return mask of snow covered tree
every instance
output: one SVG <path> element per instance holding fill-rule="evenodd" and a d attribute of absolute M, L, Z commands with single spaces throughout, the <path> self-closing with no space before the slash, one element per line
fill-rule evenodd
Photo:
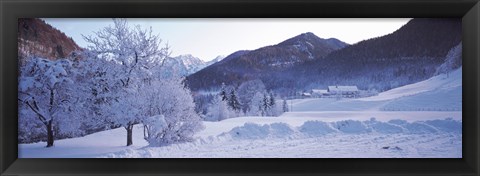
<path fill-rule="evenodd" d="M 213 100 L 209 106 L 207 112 L 207 114 L 205 118 L 206 121 L 218 121 L 226 119 L 232 117 L 232 115 L 235 113 L 231 111 L 227 102 L 222 100 L 223 99 L 221 95 L 216 95 Z"/>
<path fill-rule="evenodd" d="M 160 133 L 162 131 L 168 126 L 164 116 L 162 115 L 154 115 L 156 116 L 152 116 L 144 118 L 142 122 L 143 122 L 144 126 L 144 139 L 148 141 L 151 144 L 157 144 L 158 141 L 156 140 L 162 137 Z"/>
<path fill-rule="evenodd" d="M 51 61 L 46 59 L 34 58 L 21 68 L 21 73 L 19 81 L 19 101 L 23 103 L 33 112 L 41 123 L 45 126 L 47 134 L 47 147 L 53 147 L 55 137 L 54 130 L 54 124 L 57 124 L 63 120 L 68 120 L 68 116 L 66 116 L 71 110 L 71 106 L 74 105 L 75 100 L 72 98 L 71 91 L 73 83 L 72 78 L 73 70 L 71 61 L 64 59 L 59 59 L 55 61 Z"/>
<path fill-rule="evenodd" d="M 278 116 L 281 110 L 279 110 L 278 106 L 277 108 L 276 100 L 274 95 L 273 92 L 270 92 L 268 95 L 268 102 L 267 100 L 268 106 L 266 110 L 267 114 L 267 116 Z"/>
<path fill-rule="evenodd" d="M 264 112 L 263 105 L 263 93 L 257 92 L 256 92 L 254 96 L 252 98 L 250 108 L 247 114 L 249 115 L 258 116 L 263 116 Z"/>
<path fill-rule="evenodd" d="M 238 87 L 238 92 L 237 90 L 238 96 L 238 100 L 242 107 L 242 110 L 246 113 L 252 109 L 256 109 L 258 107 L 252 107 L 252 99 L 258 91 L 259 92 L 264 92 L 266 91 L 264 83 L 261 80 L 258 79 L 254 80 L 247 81 L 243 83 Z"/>
<path fill-rule="evenodd" d="M 221 87 L 220 94 L 221 98 L 222 96 L 222 101 L 227 101 L 228 99 L 228 97 L 226 87 L 224 83 L 223 82 Z"/>
<path fill-rule="evenodd" d="M 241 108 L 240 104 L 237 97 L 236 93 L 234 89 L 232 89 L 230 93 L 230 95 L 228 100 L 228 104 L 231 109 L 236 112 L 239 112 Z"/>
<path fill-rule="evenodd" d="M 205 116 L 206 115 L 208 111 L 208 107 L 213 100 L 215 96 L 214 94 L 198 94 L 194 95 L 195 108 L 196 112 L 202 116 Z M 203 118 L 205 117 L 201 117 Z"/>
<path fill-rule="evenodd" d="M 83 52 L 85 59 L 79 61 L 80 75 L 82 80 L 76 84 L 84 89 L 78 91 L 84 92 L 85 96 L 81 97 L 82 100 L 80 106 L 85 110 L 78 113 L 85 117 L 86 117 L 86 126 L 87 130 L 93 132 L 108 129 L 116 125 L 107 118 L 105 117 L 111 114 L 111 106 L 117 99 L 118 95 L 116 95 L 112 88 L 114 83 L 112 80 L 113 75 L 111 70 L 115 69 L 119 65 L 111 61 L 99 58 L 88 51 Z"/>
<path fill-rule="evenodd" d="M 182 78 L 173 78 L 171 79 L 154 80 L 148 87 L 149 90 L 145 89 L 143 96 L 138 96 L 140 97 L 151 96 L 152 98 L 145 102 L 143 107 L 141 108 L 143 112 L 147 112 L 149 116 L 145 116 L 142 121 L 147 132 L 145 136 L 146 140 L 153 146 L 161 146 L 179 142 L 184 142 L 193 140 L 193 134 L 199 131 L 203 128 L 200 116 L 195 111 L 195 105 L 190 90 L 184 86 Z"/>
<path fill-rule="evenodd" d="M 462 45 L 461 43 L 449 50 L 449 51 L 445 57 L 445 62 L 437 68 L 436 74 L 442 74 L 442 73 L 447 75 L 447 79 L 449 77 L 449 73 L 454 70 L 458 68 L 462 65 Z"/>
<path fill-rule="evenodd" d="M 127 146 L 132 145 L 132 135 L 133 125 L 139 123 L 142 112 L 137 110 L 141 105 L 141 102 L 134 100 L 143 83 L 152 78 L 151 68 L 158 66 L 168 55 L 168 46 L 160 47 L 161 41 L 158 36 L 152 34 L 152 29 L 144 30 L 137 26 L 131 29 L 125 19 L 113 19 L 114 26 L 108 26 L 97 32 L 95 32 L 95 36 L 84 36 L 84 39 L 90 44 L 88 48 L 97 58 L 109 61 L 111 68 L 105 71 L 108 78 L 106 83 L 103 83 L 108 91 L 105 93 L 111 101 L 108 102 L 110 106 L 109 111 L 104 112 L 104 116 L 109 121 L 117 125 L 123 126 L 127 131 Z"/>
<path fill-rule="evenodd" d="M 47 140 L 47 132 L 45 127 L 41 120 L 39 120 L 36 114 L 24 103 L 20 100 L 18 104 L 19 113 L 18 124 L 18 142 L 21 143 L 27 143 L 45 141 L 46 138 Z"/>

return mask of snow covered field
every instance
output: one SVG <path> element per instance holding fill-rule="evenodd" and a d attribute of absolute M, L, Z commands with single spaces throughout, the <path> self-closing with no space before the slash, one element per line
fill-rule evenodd
<path fill-rule="evenodd" d="M 143 138 L 143 129 L 141 125 L 136 125 L 133 131 L 133 145 L 129 147 L 125 146 L 127 133 L 124 128 L 120 128 L 96 133 L 78 138 L 58 140 L 54 142 L 54 147 L 46 148 L 46 142 L 42 142 L 30 144 L 19 144 L 19 153 L 18 151 L 19 158 L 90 158 L 97 157 L 100 155 L 112 152 L 121 151 L 127 149 L 137 149 L 149 145 Z"/>
<path fill-rule="evenodd" d="M 125 130 L 121 128 L 97 133 L 80 138 L 60 140 L 56 142 L 54 148 L 45 148 L 45 143 L 27 144 L 19 145 L 20 150 L 19 157 L 24 158 L 38 157 L 43 158 L 57 157 L 64 158 L 102 157 L 113 158 L 148 158 L 152 157 L 181 158 L 210 158 L 214 157 L 225 158 L 253 157 L 284 158 L 405 158 L 462 158 L 462 128 L 461 121 L 450 119 L 410 122 L 402 120 L 390 120 L 385 122 L 372 119 L 364 121 L 351 120 L 326 122 L 317 120 L 308 120 L 298 126 L 299 122 L 295 121 L 294 117 L 243 117 L 217 122 L 205 122 L 206 130 L 199 133 L 196 142 L 184 143 L 161 147 L 149 147 L 147 143 L 143 138 L 142 127 L 138 124 L 134 131 L 134 146 L 125 147 Z M 250 121 L 262 119 L 259 125 Z"/>
<path fill-rule="evenodd" d="M 246 117 L 232 118 L 217 122 L 204 122 L 205 129 L 196 134 L 196 140 L 192 142 L 177 144 L 161 147 L 150 147 L 143 137 L 143 131 L 141 125 L 136 125 L 133 131 L 133 146 L 126 147 L 126 130 L 122 128 L 101 132 L 79 138 L 58 140 L 53 148 L 45 148 L 46 143 L 24 144 L 19 144 L 19 158 L 47 157 L 74 158 L 88 157 L 127 158 L 163 157 L 170 158 L 237 158 L 241 157 L 256 158 L 266 157 L 271 158 L 462 158 L 461 68 L 447 75 L 436 76 L 424 81 L 383 92 L 377 96 L 359 99 L 301 99 L 289 101 L 292 112 L 285 113 L 279 117 Z"/>

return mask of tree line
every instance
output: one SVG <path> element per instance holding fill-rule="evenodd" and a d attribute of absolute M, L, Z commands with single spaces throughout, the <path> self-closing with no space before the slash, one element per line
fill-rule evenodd
<path fill-rule="evenodd" d="M 19 142 L 31 142 L 47 139 L 47 147 L 53 147 L 55 139 L 80 136 L 97 131 L 113 128 L 122 127 L 127 131 L 126 146 L 133 145 L 132 135 L 134 125 L 143 123 L 145 139 L 152 145 L 161 145 L 192 140 L 193 134 L 203 128 L 200 116 L 194 110 L 195 106 L 189 89 L 185 87 L 183 78 L 178 77 L 162 78 L 160 72 L 164 59 L 170 54 L 168 45 L 162 46 L 162 40 L 156 35 L 152 34 L 152 29 L 143 29 L 139 26 L 130 27 L 125 19 L 113 19 L 114 25 L 106 27 L 98 31 L 92 36 L 83 36 L 89 44 L 87 49 L 81 53 L 81 59 L 74 59 L 68 58 L 53 60 L 35 57 L 29 58 L 26 64 L 20 66 L 19 89 Z"/>

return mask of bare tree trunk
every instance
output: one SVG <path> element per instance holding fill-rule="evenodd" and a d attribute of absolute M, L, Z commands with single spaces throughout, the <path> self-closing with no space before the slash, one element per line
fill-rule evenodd
<path fill-rule="evenodd" d="M 129 146 L 133 144 L 132 138 L 133 126 L 134 125 L 129 125 L 126 127 L 127 133 L 127 146 Z"/>
<path fill-rule="evenodd" d="M 53 115 L 49 121 L 47 121 L 47 147 L 52 147 L 54 142 L 53 130 L 52 125 L 53 119 Z M 51 112 L 53 107 L 54 101 L 54 93 L 53 89 L 50 89 L 50 105 L 49 112 Z"/>
<path fill-rule="evenodd" d="M 145 124 L 143 129 L 144 139 L 147 139 L 147 132 L 146 134 L 147 127 Z"/>
<path fill-rule="evenodd" d="M 45 147 L 52 147 L 54 143 L 54 138 L 52 125 L 52 121 L 48 121 L 50 122 L 47 122 L 47 127 L 46 125 L 47 131 L 47 146 Z"/>

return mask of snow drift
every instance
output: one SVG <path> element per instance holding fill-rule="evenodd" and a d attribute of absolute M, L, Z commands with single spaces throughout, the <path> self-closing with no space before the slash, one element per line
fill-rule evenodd
<path fill-rule="evenodd" d="M 450 119 L 417 121 L 413 122 L 398 119 L 382 122 L 373 118 L 365 121 L 353 120 L 346 120 L 331 122 L 327 122 L 316 120 L 307 121 L 299 126 L 293 126 L 282 122 L 267 124 L 245 123 L 219 135 L 199 138 L 195 142 L 159 147 L 148 147 L 136 150 L 130 149 L 100 156 L 108 158 L 238 158 L 359 158 L 442 158 L 462 158 L 462 144 L 461 121 Z"/>
<path fill-rule="evenodd" d="M 307 121 L 302 125 L 298 127 L 292 127 L 285 123 L 277 123 L 260 125 L 253 123 L 246 123 L 242 126 L 236 127 L 226 133 L 221 134 L 220 136 L 226 135 L 230 135 L 232 139 L 244 139 L 253 140 L 279 137 L 285 138 L 295 134 L 303 135 L 305 137 L 315 137 L 333 133 L 354 134 L 374 133 L 385 134 L 419 134 L 442 133 L 449 133 L 462 134 L 462 122 L 451 118 L 447 118 L 442 120 L 433 120 L 409 122 L 398 119 L 391 120 L 387 122 L 378 121 L 374 118 L 367 121 L 351 120 L 345 120 L 333 122 L 326 122 L 315 120 Z"/>

